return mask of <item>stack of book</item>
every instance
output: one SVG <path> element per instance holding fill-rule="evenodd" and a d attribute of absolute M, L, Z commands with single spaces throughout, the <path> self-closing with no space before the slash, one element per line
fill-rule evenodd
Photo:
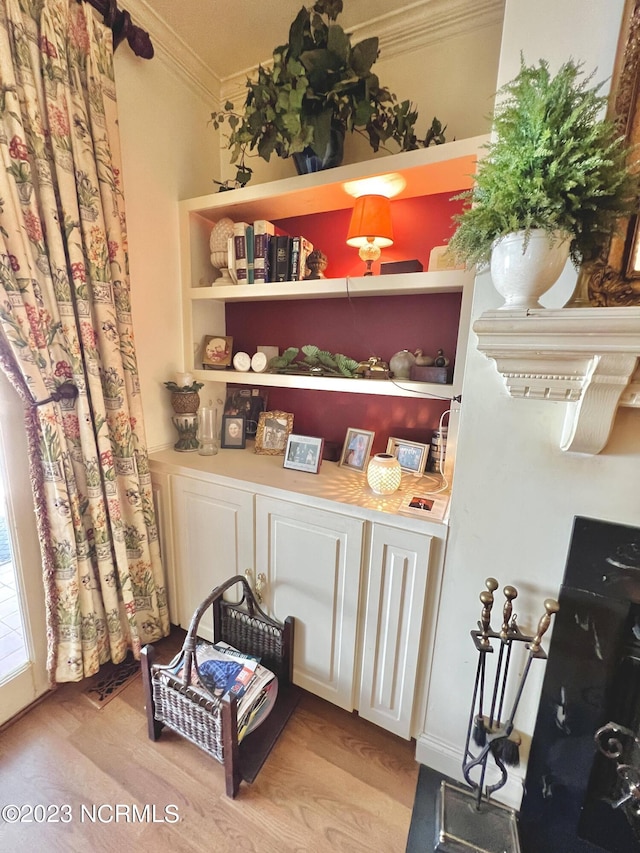
<path fill-rule="evenodd" d="M 302 235 L 293 236 L 276 231 L 276 227 L 272 222 L 262 219 L 252 223 L 236 222 L 234 226 L 234 235 L 229 244 L 229 267 L 239 285 L 303 280 L 308 273 L 306 262 L 309 255 L 313 250 L 313 244 Z"/>

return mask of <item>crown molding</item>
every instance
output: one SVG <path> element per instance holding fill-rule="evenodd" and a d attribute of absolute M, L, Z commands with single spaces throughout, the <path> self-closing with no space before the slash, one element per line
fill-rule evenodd
<path fill-rule="evenodd" d="M 147 0 L 128 0 L 128 8 L 137 25 L 148 31 L 154 46 L 155 56 L 175 71 L 181 80 L 199 96 L 214 106 L 220 102 L 221 78 L 214 73 L 189 46 L 153 9 Z"/>
<path fill-rule="evenodd" d="M 494 361 L 511 396 L 517 398 L 566 402 L 567 408 L 560 444 L 561 450 L 592 454 L 598 453 L 606 446 L 619 406 L 640 408 L 640 308 L 586 308 L 499 310 L 484 313 L 472 326 L 478 337 L 478 350 Z"/>
<path fill-rule="evenodd" d="M 472 5 L 466 0 L 418 0 L 418 1 L 349 29 L 356 41 L 377 36 L 379 40 L 380 56 L 385 59 L 393 59 L 410 51 L 420 49 L 438 42 L 503 23 L 505 0 L 477 0 Z"/>
<path fill-rule="evenodd" d="M 356 42 L 376 35 L 379 40 L 380 54 L 385 60 L 397 58 L 411 51 L 426 47 L 441 41 L 501 24 L 503 19 L 505 0 L 476 0 L 473 4 L 467 0 L 419 0 L 359 25 L 348 28 Z M 199 58 L 189 46 L 153 9 L 149 0 L 129 0 L 128 7 L 137 24 L 147 30 L 153 42 L 157 57 L 175 69 L 182 80 L 215 108 L 226 100 L 238 102 L 244 99 L 247 78 L 254 76 L 257 65 L 221 78 Z M 261 64 L 267 68 L 272 61 L 269 56 Z"/>

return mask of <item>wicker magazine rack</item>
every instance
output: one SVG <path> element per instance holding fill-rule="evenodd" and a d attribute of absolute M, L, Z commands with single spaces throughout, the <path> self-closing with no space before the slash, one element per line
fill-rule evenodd
<path fill-rule="evenodd" d="M 301 691 L 292 684 L 292 668 L 293 620 L 290 616 L 282 623 L 271 618 L 261 610 L 245 577 L 235 576 L 214 589 L 193 615 L 181 652 L 169 665 L 154 664 L 154 646 L 148 645 L 142 649 L 141 661 L 149 738 L 157 740 L 164 725 L 188 739 L 225 766 L 226 794 L 235 798 L 242 780 L 253 781 L 280 734 L 297 703 Z M 224 641 L 242 652 L 259 657 L 262 665 L 274 672 L 278 680 L 278 692 L 274 707 L 257 729 L 238 743 L 237 698 L 229 693 L 217 698 L 200 684 L 194 684 L 192 678 L 198 670 L 196 651 L 199 624 L 210 607 L 213 620 L 213 642 Z M 222 595 L 237 584 L 242 585 L 242 598 L 236 603 L 227 602 Z"/>

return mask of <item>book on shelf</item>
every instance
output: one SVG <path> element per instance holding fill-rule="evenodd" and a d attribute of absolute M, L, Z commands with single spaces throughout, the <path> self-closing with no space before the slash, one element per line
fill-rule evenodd
<path fill-rule="evenodd" d="M 245 229 L 245 236 L 247 259 L 247 284 L 253 284 L 255 280 L 254 260 L 255 256 L 254 241 L 254 227 L 252 224 L 248 224 Z"/>
<path fill-rule="evenodd" d="M 253 224 L 254 238 L 254 283 L 264 283 L 269 280 L 268 275 L 269 255 L 268 257 L 269 240 L 275 233 L 275 227 L 273 223 L 267 220 L 255 220 Z"/>
<path fill-rule="evenodd" d="M 300 244 L 301 238 L 298 236 L 293 236 L 291 240 L 290 276 L 290 280 L 295 281 L 299 279 L 300 253 Z"/>
<path fill-rule="evenodd" d="M 307 268 L 307 260 L 314 247 L 312 243 L 308 239 L 303 236 L 300 236 L 300 256 L 299 260 L 297 280 L 303 281 L 309 272 Z"/>
<path fill-rule="evenodd" d="M 235 268 L 238 284 L 242 285 L 248 283 L 248 269 L 247 252 L 246 229 L 249 227 L 247 222 L 235 222 L 233 231 L 234 239 L 235 263 Z"/>
<path fill-rule="evenodd" d="M 228 238 L 227 243 L 227 259 L 229 275 L 235 284 L 238 284 L 236 269 L 235 240 L 233 236 Z"/>
<path fill-rule="evenodd" d="M 270 281 L 281 282 L 291 281 L 290 267 L 291 253 L 291 244 L 292 238 L 288 235 L 276 235 L 271 241 L 272 250 L 270 255 L 272 275 L 270 275 Z"/>

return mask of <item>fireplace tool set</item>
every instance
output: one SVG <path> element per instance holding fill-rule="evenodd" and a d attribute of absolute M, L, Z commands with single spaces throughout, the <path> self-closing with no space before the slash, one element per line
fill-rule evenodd
<path fill-rule="evenodd" d="M 552 616 L 559 610 L 558 602 L 551 598 L 544 601 L 545 614 L 539 620 L 535 636 L 524 635 L 517 623 L 517 616 L 513 611 L 513 603 L 519 594 L 516 588 L 508 585 L 503 588 L 502 626 L 496 631 L 491 628 L 491 618 L 498 581 L 487 577 L 480 599 L 482 610 L 477 630 L 470 631 L 478 656 L 470 714 L 466 737 L 462 772 L 472 791 L 461 789 L 443 782 L 441 787 L 436 844 L 435 850 L 444 853 L 462 851 L 485 853 L 516 853 L 520 850 L 514 812 L 499 804 L 489 802 L 491 795 L 506 784 L 508 776 L 507 766 L 516 766 L 519 762 L 520 737 L 514 730 L 514 720 L 533 660 L 545 660 L 547 656 L 540 643 L 550 625 Z M 524 643 L 528 653 L 511 704 L 506 702 L 513 648 L 515 643 Z M 495 664 L 490 674 L 487 664 L 488 655 L 494 655 Z M 498 780 L 485 785 L 491 760 L 490 774 Z"/>

